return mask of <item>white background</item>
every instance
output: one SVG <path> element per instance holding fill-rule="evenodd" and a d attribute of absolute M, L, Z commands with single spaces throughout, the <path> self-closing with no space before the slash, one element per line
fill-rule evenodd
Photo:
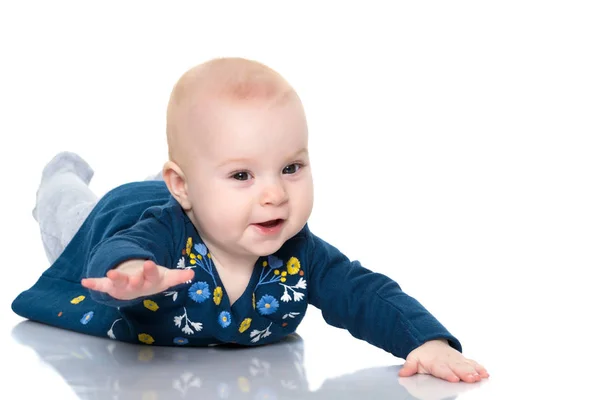
<path fill-rule="evenodd" d="M 172 86 L 186 69 L 216 56 L 241 56 L 258 60 L 281 72 L 299 92 L 307 112 L 315 187 L 315 208 L 309 224 L 314 232 L 369 268 L 389 275 L 430 310 L 462 341 L 466 355 L 483 363 L 493 375 L 489 385 L 460 397 L 469 398 L 542 393 L 573 395 L 584 392 L 598 372 L 598 268 L 600 264 L 600 12 L 597 2 L 564 1 L 342 2 L 235 2 L 209 7 L 202 2 L 100 1 L 7 1 L 0 4 L 0 159 L 2 176 L 0 247 L 4 260 L 0 294 L 0 341 L 10 345 L 10 330 L 20 319 L 10 311 L 10 302 L 21 291 L 32 285 L 47 264 L 35 222 L 31 214 L 42 167 L 58 150 L 79 152 L 97 171 L 91 186 L 100 195 L 116 185 L 158 172 L 166 158 L 165 109 Z M 307 339 L 306 366 L 316 387 L 319 379 L 376 364 L 397 362 L 323 323 L 314 309 L 313 328 L 298 331 Z M 32 353 L 11 346 L 2 352 L 10 360 L 9 381 L 24 390 L 31 378 L 26 373 L 36 360 Z M 60 390 L 59 378 L 37 365 L 36 387 L 26 387 L 30 394 L 44 394 L 44 383 Z M 340 340 L 347 346 L 344 359 L 327 357 L 319 343 Z"/>

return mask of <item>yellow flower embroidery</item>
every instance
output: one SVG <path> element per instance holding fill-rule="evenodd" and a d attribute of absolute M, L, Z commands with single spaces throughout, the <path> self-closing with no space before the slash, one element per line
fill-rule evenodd
<path fill-rule="evenodd" d="M 283 283 L 286 282 L 286 278 L 284 277 L 282 277 L 280 281 Z"/>
<path fill-rule="evenodd" d="M 159 306 L 154 301 L 150 300 L 144 300 L 143 303 L 146 308 L 152 311 L 154 311 L 158 310 Z"/>
<path fill-rule="evenodd" d="M 256 307 L 256 302 L 255 293 L 253 293 L 252 299 L 252 303 L 254 310 Z"/>
<path fill-rule="evenodd" d="M 250 327 L 252 319 L 250 318 L 245 318 L 240 325 L 239 330 L 240 334 L 244 332 Z"/>
<path fill-rule="evenodd" d="M 191 259 L 190 262 L 190 264 L 194 265 L 195 263 L 196 265 L 196 260 L 195 259 Z"/>
<path fill-rule="evenodd" d="M 275 275 L 279 275 L 280 273 L 281 272 L 277 269 L 275 269 L 274 272 Z"/>
<path fill-rule="evenodd" d="M 150 345 L 151 344 L 155 341 L 153 337 L 152 336 L 148 334 L 143 333 L 138 335 L 138 340 L 143 343 Z"/>
<path fill-rule="evenodd" d="M 219 286 L 218 286 L 214 289 L 213 294 L 213 299 L 215 304 L 218 305 L 220 304 L 222 299 L 223 293 L 222 288 Z"/>
<path fill-rule="evenodd" d="M 268 262 L 267 261 L 263 261 L 262 265 L 263 267 L 267 267 L 268 266 Z"/>
<path fill-rule="evenodd" d="M 192 253 L 189 255 L 191 259 L 195 259 L 196 257 L 196 255 Z"/>
<path fill-rule="evenodd" d="M 281 276 L 283 277 L 287 276 L 287 272 L 286 271 L 282 271 L 284 272 L 281 272 Z"/>
<path fill-rule="evenodd" d="M 186 254 L 189 255 L 190 255 L 192 246 L 192 239 L 193 238 L 189 237 L 186 244 Z"/>
<path fill-rule="evenodd" d="M 294 275 L 298 273 L 301 267 L 299 260 L 295 257 L 292 257 L 288 260 L 287 265 L 287 271 L 290 275 Z"/>
<path fill-rule="evenodd" d="M 78 304 L 82 302 L 85 298 L 85 296 L 81 295 L 79 296 L 74 298 L 70 301 L 72 305 L 73 304 Z"/>

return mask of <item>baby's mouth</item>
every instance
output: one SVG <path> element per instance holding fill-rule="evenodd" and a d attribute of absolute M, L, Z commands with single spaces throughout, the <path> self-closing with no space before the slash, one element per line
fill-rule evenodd
<path fill-rule="evenodd" d="M 276 226 L 283 222 L 283 220 L 281 219 L 274 219 L 276 220 L 272 220 L 261 223 L 257 223 L 256 225 L 259 225 L 267 228 L 271 228 Z"/>

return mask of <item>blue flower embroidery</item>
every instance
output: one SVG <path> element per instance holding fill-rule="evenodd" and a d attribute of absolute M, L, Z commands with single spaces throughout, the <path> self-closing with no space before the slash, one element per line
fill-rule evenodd
<path fill-rule="evenodd" d="M 230 313 L 226 311 L 222 311 L 219 315 L 218 320 L 219 324 L 224 328 L 228 327 L 231 323 L 231 317 Z"/>
<path fill-rule="evenodd" d="M 187 338 L 180 337 L 176 337 L 175 339 L 174 337 L 173 343 L 177 345 L 185 345 L 189 342 Z"/>
<path fill-rule="evenodd" d="M 257 306 L 261 315 L 267 315 L 272 314 L 276 312 L 279 306 L 278 302 L 273 296 L 269 295 L 264 295 L 258 302 Z"/>
<path fill-rule="evenodd" d="M 267 259 L 268 259 L 268 263 L 270 268 L 273 269 L 277 269 L 283 266 L 283 261 L 280 259 L 272 255 L 269 255 Z"/>
<path fill-rule="evenodd" d="M 191 299 L 198 303 L 202 303 L 211 296 L 211 292 L 207 283 L 205 282 L 196 282 L 189 288 L 188 292 Z"/>
<path fill-rule="evenodd" d="M 204 244 L 200 243 L 198 243 L 194 245 L 194 248 L 196 252 L 203 256 L 206 256 L 207 252 L 207 248 Z"/>
<path fill-rule="evenodd" d="M 91 311 L 85 314 L 84 314 L 80 321 L 81 323 L 82 324 L 87 325 L 92 318 L 93 318 L 95 312 Z"/>

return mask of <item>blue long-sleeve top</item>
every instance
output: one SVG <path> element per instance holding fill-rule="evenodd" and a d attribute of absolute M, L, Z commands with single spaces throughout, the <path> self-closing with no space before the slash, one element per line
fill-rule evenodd
<path fill-rule="evenodd" d="M 248 285 L 240 298 L 231 304 L 207 247 L 190 220 L 162 181 L 131 182 L 112 190 L 102 197 L 64 251 L 31 288 L 21 293 L 12 304 L 13 311 L 26 318 L 73 331 L 130 342 L 159 345 L 200 346 L 223 343 L 235 343 L 245 345 L 260 345 L 278 341 L 296 330 L 310 304 L 320 309 L 326 322 L 403 359 L 414 349 L 429 340 L 446 339 L 453 348 L 462 351 L 460 342 L 416 300 L 404 292 L 397 283 L 386 276 L 363 267 L 358 261 L 351 261 L 337 249 L 312 233 L 307 225 L 273 254 L 258 259 Z M 148 259 L 168 268 L 192 269 L 195 274 L 191 281 L 155 295 L 130 301 L 116 300 L 105 294 L 83 288 L 80 282 L 83 277 L 104 277 L 109 270 L 130 259 Z"/>

